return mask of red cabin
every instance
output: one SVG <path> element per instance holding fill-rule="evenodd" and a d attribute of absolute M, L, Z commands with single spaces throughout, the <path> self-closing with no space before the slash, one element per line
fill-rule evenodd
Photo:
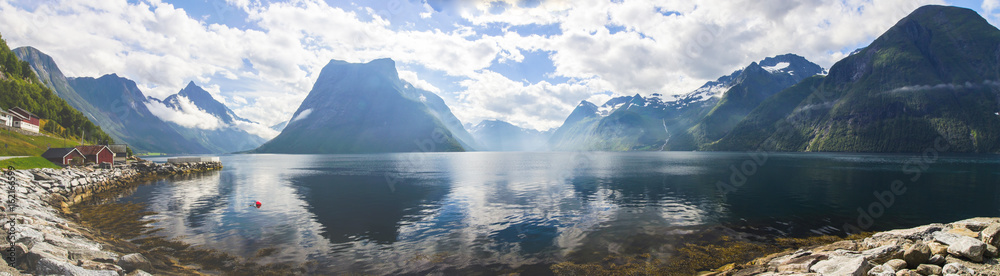
<path fill-rule="evenodd" d="M 75 148 L 49 148 L 46 152 L 42 154 L 42 157 L 56 164 L 65 166 L 66 165 L 80 165 L 84 163 L 85 157 L 80 151 Z"/>
<path fill-rule="evenodd" d="M 16 128 L 27 130 L 33 132 L 39 132 L 40 120 L 38 116 L 27 111 L 19 107 L 14 107 L 8 110 L 12 116 L 14 121 L 12 126 Z"/>
<path fill-rule="evenodd" d="M 86 158 L 86 162 L 91 163 L 113 163 L 114 161 L 115 154 L 108 146 L 100 145 L 94 145 L 90 146 L 77 146 L 76 149 L 80 151 Z"/>

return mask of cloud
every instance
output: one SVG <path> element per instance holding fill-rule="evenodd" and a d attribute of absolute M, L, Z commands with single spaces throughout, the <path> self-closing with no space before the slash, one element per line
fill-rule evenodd
<path fill-rule="evenodd" d="M 534 84 L 529 84 L 513 81 L 495 72 L 485 70 L 460 84 L 467 89 L 458 96 L 458 101 L 452 108 L 455 114 L 465 122 L 475 124 L 482 120 L 493 119 L 500 119 L 521 127 L 539 130 L 546 130 L 560 126 L 563 121 L 581 100 L 591 98 L 595 93 L 594 89 L 601 86 L 588 81 L 572 83 L 552 84 L 545 81 Z"/>
<path fill-rule="evenodd" d="M 293 122 L 301 120 L 306 118 L 311 114 L 312 110 L 313 109 L 308 109 L 304 110 L 294 117 L 290 122 Z"/>
<path fill-rule="evenodd" d="M 265 139 L 271 139 L 277 136 L 280 132 L 272 129 L 268 126 L 263 125 L 258 123 L 251 123 L 240 121 L 234 121 L 233 126 L 247 132 L 247 133 L 258 136 Z"/>
<path fill-rule="evenodd" d="M 197 79 L 241 116 L 269 126 L 288 119 L 308 93 L 323 66 L 331 59 L 362 62 L 389 56 L 404 68 L 415 65 L 450 78 L 431 79 L 423 72 L 400 71 L 400 77 L 416 86 L 442 95 L 463 122 L 473 122 L 484 119 L 503 119 L 524 127 L 542 129 L 557 126 L 581 99 L 604 100 L 612 95 L 681 94 L 764 57 L 795 52 L 827 68 L 856 48 L 868 43 L 914 9 L 925 4 L 942 4 L 942 0 L 814 1 L 775 0 L 765 5 L 749 0 L 720 1 L 492 0 L 456 1 L 448 0 L 416 1 L 359 1 L 341 3 L 312 0 L 261 1 L 239 0 L 212 1 L 213 17 L 240 17 L 247 27 L 239 28 L 211 23 L 163 0 L 42 0 L 38 1 L 0 1 L 0 26 L 10 46 L 34 46 L 54 57 L 67 76 L 97 76 L 113 73 L 135 80 L 145 94 L 159 98 L 175 93 L 189 80 Z M 554 77 L 535 83 L 519 82 L 487 69 L 497 63 L 525 63 L 524 51 L 549 51 L 554 70 L 543 74 Z M 997 20 L 999 0 L 984 0 L 980 6 L 993 23 Z M 518 26 L 558 26 L 557 32 L 513 32 Z M 460 85 L 440 81 L 459 78 Z"/>
<path fill-rule="evenodd" d="M 224 126 L 223 122 L 218 118 L 200 109 L 185 97 L 181 96 L 176 99 L 178 100 L 179 109 L 173 109 L 157 101 L 147 101 L 146 105 L 152 114 L 164 121 L 175 123 L 183 127 L 190 128 L 194 128 L 208 130 L 214 130 Z"/>

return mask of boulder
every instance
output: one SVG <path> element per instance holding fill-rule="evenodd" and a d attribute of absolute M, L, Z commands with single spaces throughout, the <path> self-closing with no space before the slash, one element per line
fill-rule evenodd
<path fill-rule="evenodd" d="M 85 276 L 116 276 L 120 275 L 116 271 L 102 270 L 89 270 L 64 262 L 51 258 L 43 258 L 38 261 L 35 271 L 36 274 L 45 275 L 62 275 Z"/>
<path fill-rule="evenodd" d="M 828 259 L 828 255 L 818 254 L 814 254 L 812 255 L 808 255 L 800 256 L 793 258 L 786 261 L 777 266 L 778 272 L 787 273 L 805 273 L 809 272 L 811 266 L 820 261 Z"/>
<path fill-rule="evenodd" d="M 887 265 L 883 264 L 884 265 L 876 266 L 874 267 L 867 272 L 867 276 L 894 276 L 896 275 L 895 270 L 891 267 Z"/>
<path fill-rule="evenodd" d="M 989 258 L 995 258 L 1000 257 L 1000 251 L 997 247 L 992 245 L 986 244 L 986 249 L 984 252 L 984 257 Z"/>
<path fill-rule="evenodd" d="M 902 255 L 898 253 L 902 252 L 902 248 L 898 245 L 886 245 L 864 251 L 860 253 L 862 254 L 867 262 L 868 261 L 875 263 L 883 263 L 889 260 L 902 257 Z"/>
<path fill-rule="evenodd" d="M 960 263 L 950 263 L 945 265 L 942 269 L 942 273 L 947 274 L 970 275 L 974 275 L 975 272 L 971 269 L 968 268 Z"/>
<path fill-rule="evenodd" d="M 813 265 L 810 269 L 813 272 L 819 273 L 823 275 L 851 275 L 860 276 L 865 275 L 874 265 L 867 261 L 864 256 L 858 255 L 856 256 L 832 256 L 826 260 L 820 261 Z"/>
<path fill-rule="evenodd" d="M 137 269 L 149 271 L 152 270 L 152 266 L 148 259 L 145 258 L 142 254 L 138 253 L 131 253 L 123 256 L 118 260 L 117 265 L 121 267 L 126 271 L 130 272 Z"/>
<path fill-rule="evenodd" d="M 990 225 L 986 228 L 980 232 L 980 239 L 985 243 L 991 245 L 1000 247 L 1000 223 L 995 223 Z"/>
<path fill-rule="evenodd" d="M 926 243 L 930 248 L 931 249 L 931 253 L 935 255 L 945 255 L 945 257 L 948 253 L 947 250 L 948 246 L 939 242 L 933 241 Z"/>
<path fill-rule="evenodd" d="M 920 264 L 914 271 L 922 275 L 940 275 L 943 269 L 939 266 L 930 264 Z"/>
<path fill-rule="evenodd" d="M 914 271 L 908 269 L 904 269 L 896 272 L 896 276 L 923 276 L 918 273 Z"/>
<path fill-rule="evenodd" d="M 903 260 L 907 263 L 909 268 L 915 268 L 919 265 L 927 262 L 931 255 L 931 251 L 929 246 L 920 241 L 919 241 L 914 244 L 904 251 Z"/>
<path fill-rule="evenodd" d="M 870 237 L 877 240 L 882 239 L 897 237 L 912 240 L 922 240 L 943 229 L 945 225 L 941 224 L 930 224 L 932 225 L 919 226 L 914 228 L 893 230 L 877 233 Z"/>
<path fill-rule="evenodd" d="M 142 270 L 137 270 L 127 274 L 126 276 L 152 276 L 152 274 Z"/>
<path fill-rule="evenodd" d="M 895 271 L 898 271 L 903 269 L 907 267 L 907 263 L 905 260 L 899 259 L 893 259 L 888 261 L 883 265 L 887 265 Z"/>
<path fill-rule="evenodd" d="M 932 256 L 931 256 L 927 262 L 928 263 L 930 264 L 941 265 L 945 264 L 946 260 L 946 256 L 941 254 L 936 254 Z"/>
<path fill-rule="evenodd" d="M 979 240 L 971 237 L 957 235 L 952 233 L 937 232 L 933 234 L 934 239 L 948 245 L 948 252 L 953 255 L 965 257 L 975 262 L 983 262 L 983 254 L 986 249 L 986 244 Z"/>

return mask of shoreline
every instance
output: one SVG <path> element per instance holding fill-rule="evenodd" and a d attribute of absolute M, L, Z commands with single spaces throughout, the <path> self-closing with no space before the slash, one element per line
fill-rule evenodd
<path fill-rule="evenodd" d="M 958 275 L 1000 275 L 1000 255 L 997 248 L 1000 243 L 1000 217 L 995 218 L 977 217 L 946 224 L 937 223 L 910 228 L 878 232 L 864 239 L 844 240 L 824 245 L 806 247 L 795 250 L 772 254 L 743 264 L 731 264 L 712 271 L 698 274 L 704 276 L 775 275 L 876 275 L 881 276 Z"/>
<path fill-rule="evenodd" d="M 93 219 L 80 219 L 95 214 L 111 214 L 133 205 L 103 202 L 113 199 L 114 195 L 147 182 L 170 177 L 215 171 L 223 167 L 217 162 L 207 162 L 176 164 L 161 164 L 145 161 L 108 169 L 73 168 L 61 169 L 35 169 L 14 171 L 4 177 L 13 177 L 15 183 L 0 189 L 0 196 L 15 195 L 14 211 L 5 211 L 0 234 L 11 237 L 13 252 L 3 251 L 4 258 L 14 257 L 14 266 L 0 266 L 0 275 L 45 274 L 78 275 L 148 275 L 152 273 L 168 275 L 204 274 L 220 270 L 191 261 L 193 252 L 202 257 L 215 258 L 225 264 L 223 271 L 232 271 L 233 267 L 275 271 L 300 272 L 292 266 L 259 267 L 252 264 L 246 266 L 231 263 L 234 259 L 209 249 L 187 249 L 190 245 L 149 237 L 119 237 L 109 230 L 127 227 L 142 228 L 146 222 L 139 216 L 114 222 L 109 225 L 92 225 Z M 920 275 L 907 273 L 921 269 L 943 275 L 942 271 L 969 269 L 968 273 L 955 275 L 1000 275 L 996 249 L 1000 239 L 1000 218 L 974 218 L 947 224 L 931 224 L 908 229 L 884 231 L 863 239 L 837 241 L 768 255 L 743 264 L 734 263 L 698 275 L 837 275 L 850 270 L 846 275 Z M 933 250 L 931 256 L 943 253 L 934 262 L 945 261 L 934 268 L 929 258 L 923 261 L 927 266 L 916 266 L 905 272 L 885 264 L 894 259 L 900 259 L 918 240 Z M 983 261 L 975 262 L 956 249 L 954 254 L 948 252 L 949 246 L 941 241 L 968 237 L 984 244 L 980 257 L 987 256 Z M 11 220 L 15 224 L 14 231 L 9 231 Z M 12 247 L 6 242 L 1 250 Z M 139 215 L 142 209 L 130 211 Z M 867 273 L 877 268 L 876 274 Z"/>
<path fill-rule="evenodd" d="M 100 193 L 113 191 L 169 176 L 217 170 L 222 168 L 221 162 L 210 162 L 159 164 L 148 161 L 140 161 L 107 169 L 98 169 L 87 167 L 76 167 L 60 169 L 35 169 L 7 171 L 4 175 L 4 188 L 0 189 L 0 197 L 8 199 L 1 222 L 0 233 L 7 238 L 2 253 L 7 265 L 0 265 L 0 275 L 45 274 L 74 275 L 150 275 L 147 271 L 154 271 L 151 262 L 138 247 L 112 243 L 116 238 L 106 237 L 79 223 L 79 215 L 72 212 L 70 208 Z M 183 266 L 173 263 L 168 265 L 184 270 Z"/>

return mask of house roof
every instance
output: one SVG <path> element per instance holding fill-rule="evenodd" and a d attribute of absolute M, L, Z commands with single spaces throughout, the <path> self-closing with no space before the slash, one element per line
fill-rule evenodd
<path fill-rule="evenodd" d="M 25 113 L 31 116 L 36 118 L 40 118 L 40 117 L 22 108 L 18 107 L 14 107 L 9 109 L 10 113 L 17 115 L 20 115 L 13 111 L 17 110 L 21 112 Z"/>
<path fill-rule="evenodd" d="M 101 145 L 93 145 L 91 146 L 77 146 L 76 149 L 80 151 L 83 155 L 95 155 L 97 154 L 104 149 L 108 147 L 107 146 Z"/>
<path fill-rule="evenodd" d="M 75 151 L 79 154 L 84 155 L 80 151 L 75 148 L 50 148 L 40 156 L 47 159 L 58 158 L 63 158 L 71 153 Z"/>
<path fill-rule="evenodd" d="M 117 154 L 123 154 L 127 153 L 127 145 L 125 144 L 113 144 L 111 145 L 107 145 L 109 149 L 113 152 Z"/>

